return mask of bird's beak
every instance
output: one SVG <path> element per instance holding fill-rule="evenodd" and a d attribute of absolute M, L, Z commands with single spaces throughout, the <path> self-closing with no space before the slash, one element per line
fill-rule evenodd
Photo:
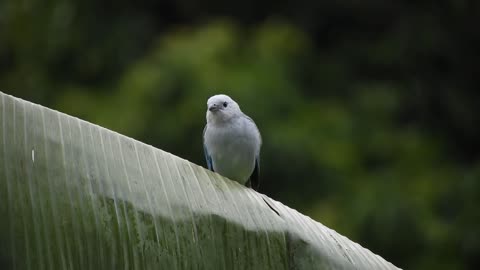
<path fill-rule="evenodd" d="M 214 112 L 219 110 L 219 107 L 215 104 L 214 104 L 208 108 L 209 111 Z"/>

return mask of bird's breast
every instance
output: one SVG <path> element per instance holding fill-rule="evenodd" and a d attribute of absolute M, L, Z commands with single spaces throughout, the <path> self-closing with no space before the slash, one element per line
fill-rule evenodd
<path fill-rule="evenodd" d="M 242 129 L 241 127 L 233 128 L 218 128 L 214 127 L 207 131 L 208 133 L 205 142 L 212 158 L 214 170 L 219 173 L 243 184 L 247 181 L 253 171 L 255 164 L 255 159 L 257 148 L 253 134 L 249 134 L 248 130 Z"/>

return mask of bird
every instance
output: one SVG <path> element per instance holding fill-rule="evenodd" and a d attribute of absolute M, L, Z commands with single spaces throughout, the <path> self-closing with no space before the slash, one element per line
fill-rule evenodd
<path fill-rule="evenodd" d="M 207 101 L 206 124 L 203 133 L 203 144 L 205 157 L 208 169 L 246 186 L 258 191 L 259 187 L 260 151 L 262 140 L 260 132 L 254 121 L 248 116 L 241 111 L 240 107 L 233 99 L 226 95 L 222 94 L 211 96 Z"/>

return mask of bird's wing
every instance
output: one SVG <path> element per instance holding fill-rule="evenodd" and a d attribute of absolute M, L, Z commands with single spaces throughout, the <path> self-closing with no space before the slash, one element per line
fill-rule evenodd
<path fill-rule="evenodd" d="M 251 176 L 250 175 L 249 183 L 252 188 L 257 191 L 259 190 L 259 184 L 260 186 L 259 179 L 259 174 L 260 166 L 259 157 L 258 155 L 255 159 L 255 166 Z"/>
<path fill-rule="evenodd" d="M 206 125 L 203 131 L 203 145 L 204 153 L 207 164 L 208 169 L 212 171 L 214 171 L 213 168 L 213 164 L 212 159 L 208 152 L 208 150 L 205 144 L 205 134 L 207 127 Z"/>
<path fill-rule="evenodd" d="M 242 112 L 243 117 L 248 121 L 251 122 L 258 133 L 260 141 L 260 144 L 262 144 L 262 140 L 261 135 L 258 129 L 258 128 L 252 118 L 251 118 L 247 115 L 243 113 Z"/>
<path fill-rule="evenodd" d="M 257 154 L 255 158 L 255 166 L 251 176 L 250 177 L 247 183 L 247 185 L 257 191 L 259 190 L 260 181 L 259 180 L 260 160 L 259 154 Z M 262 143 L 262 139 L 259 131 L 255 123 L 252 118 L 251 118 L 245 114 L 241 113 L 247 120 L 247 121 L 251 122 L 258 133 L 260 142 L 259 141 L 260 145 Z"/>

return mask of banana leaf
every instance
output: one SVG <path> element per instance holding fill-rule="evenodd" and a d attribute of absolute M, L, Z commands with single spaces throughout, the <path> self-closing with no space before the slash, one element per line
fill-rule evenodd
<path fill-rule="evenodd" d="M 399 269 L 384 259 L 317 222 L 280 203 L 181 158 L 101 127 L 0 92 L 0 269 L 7 269 Z"/>

